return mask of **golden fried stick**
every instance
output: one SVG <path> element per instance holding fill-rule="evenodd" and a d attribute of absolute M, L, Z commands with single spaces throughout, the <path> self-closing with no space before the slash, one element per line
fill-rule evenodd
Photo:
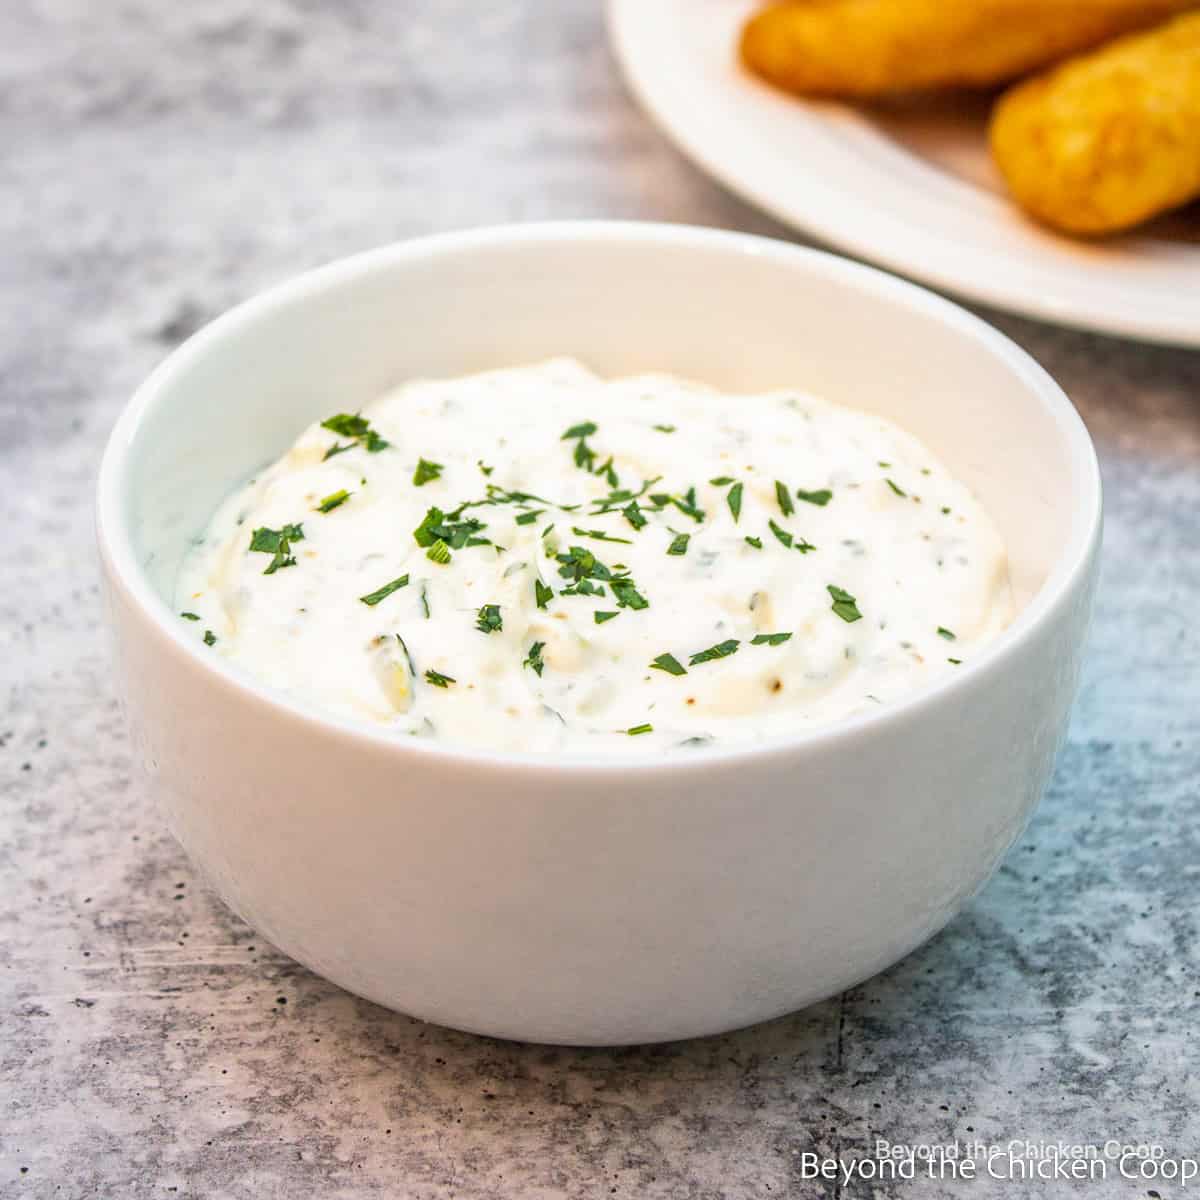
<path fill-rule="evenodd" d="M 944 86 L 979 86 L 1005 81 L 1126 32 L 1144 28 L 1197 4 L 1199 0 L 782 0 L 767 7 L 746 22 L 739 51 L 749 69 L 785 90 L 811 96 L 874 96 L 892 92 Z"/>
<path fill-rule="evenodd" d="M 1052 226 L 1072 233 L 1097 234 L 1121 230 L 1200 195 L 1200 13 L 1179 17 L 1158 29 L 1124 38 L 1016 86 L 998 101 L 989 132 L 993 155 L 1016 200 L 1035 217 Z"/>

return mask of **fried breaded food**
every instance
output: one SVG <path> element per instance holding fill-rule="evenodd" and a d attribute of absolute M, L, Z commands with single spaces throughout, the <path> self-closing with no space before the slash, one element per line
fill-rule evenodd
<path fill-rule="evenodd" d="M 1198 0 L 782 0 L 755 14 L 744 27 L 740 47 L 741 58 L 751 70 L 781 88 L 807 96 L 869 97 L 893 92 L 947 86 L 980 86 L 1003 82 L 1119 35 L 1151 25 L 1198 4 Z"/>
<path fill-rule="evenodd" d="M 1044 223 L 1071 233 L 1098 234 L 1122 230 L 1200 195 L 1200 12 L 1180 17 L 1153 31 L 1129 36 L 1014 87 L 996 104 L 989 133 L 993 156 L 1017 202 Z"/>

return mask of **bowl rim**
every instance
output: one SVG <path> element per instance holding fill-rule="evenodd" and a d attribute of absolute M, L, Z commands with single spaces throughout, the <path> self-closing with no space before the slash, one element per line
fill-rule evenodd
<path fill-rule="evenodd" d="M 980 317 L 924 287 L 833 253 L 757 235 L 693 225 L 621 220 L 579 219 L 499 224 L 406 239 L 338 259 L 276 283 L 223 313 L 176 347 L 137 388 L 116 421 L 104 449 L 97 480 L 96 527 L 99 550 L 110 583 L 169 645 L 239 700 L 254 703 L 320 733 L 395 754 L 427 756 L 462 766 L 643 774 L 703 769 L 796 754 L 853 741 L 918 718 L 976 687 L 993 685 L 1029 641 L 1054 619 L 1091 566 L 1100 541 L 1102 521 L 1101 479 L 1095 448 L 1081 418 L 1060 386 L 1025 350 Z M 202 653 L 199 641 L 186 635 L 139 562 L 121 504 L 134 442 L 145 415 L 161 402 L 175 379 L 227 336 L 279 308 L 408 262 L 507 246 L 515 248 L 581 241 L 713 250 L 800 266 L 817 279 L 832 277 L 930 316 L 1000 358 L 1055 419 L 1076 468 L 1075 517 L 1065 542 L 1040 588 L 999 636 L 959 669 L 890 704 L 766 740 L 695 748 L 685 755 L 627 756 L 608 749 L 552 755 L 491 749 L 398 735 L 324 710 L 320 705 L 270 687 L 227 659 Z"/>

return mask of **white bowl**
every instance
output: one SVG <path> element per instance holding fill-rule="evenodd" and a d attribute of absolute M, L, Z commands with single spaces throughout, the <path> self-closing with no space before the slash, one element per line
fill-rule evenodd
<path fill-rule="evenodd" d="M 576 222 L 486 229 L 389 246 L 299 277 L 224 315 L 171 355 L 139 390 L 115 427 L 100 471 L 98 528 L 125 690 L 139 754 L 181 841 L 228 903 L 286 953 L 352 992 L 434 1022 L 498 1036 L 548 1042 L 615 1044 L 682 1038 L 743 1026 L 821 999 L 886 967 L 942 927 L 987 878 L 1024 826 L 1048 778 L 1074 695 L 1096 570 L 1102 504 L 1095 453 L 1080 419 L 1055 383 L 1013 343 L 957 306 L 888 275 L 818 252 L 734 233 L 642 224 Z M 656 761 L 569 760 L 446 747 L 354 725 L 259 684 L 185 635 L 170 600 L 181 555 L 222 497 L 331 407 L 351 411 L 407 376 L 457 373 L 570 353 L 607 375 L 661 369 L 737 390 L 797 386 L 887 416 L 923 439 L 979 496 L 1008 542 L 1020 614 L 1005 635 L 946 680 L 900 703 L 761 747 L 702 750 Z"/>

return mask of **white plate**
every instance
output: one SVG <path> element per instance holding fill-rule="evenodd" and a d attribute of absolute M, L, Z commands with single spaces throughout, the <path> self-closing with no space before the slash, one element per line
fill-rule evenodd
<path fill-rule="evenodd" d="M 864 258 L 972 299 L 1059 323 L 1153 341 L 1200 347 L 1200 222 L 1195 208 L 1139 234 L 1095 243 L 1078 242 L 1040 230 L 1006 200 L 988 159 L 983 133 L 987 105 L 979 98 L 870 110 L 790 98 L 757 81 L 739 66 L 735 53 L 738 31 L 756 0 L 608 0 L 611 42 L 636 95 L 672 140 L 695 162 L 738 194 L 789 224 Z"/>

